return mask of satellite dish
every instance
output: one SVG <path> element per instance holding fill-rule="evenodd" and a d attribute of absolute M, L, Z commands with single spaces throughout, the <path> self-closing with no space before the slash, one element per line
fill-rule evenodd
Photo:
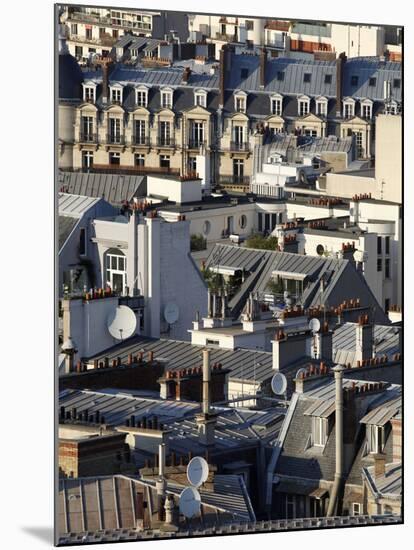
<path fill-rule="evenodd" d="M 200 511 L 201 503 L 201 498 L 199 492 L 193 487 L 187 487 L 180 493 L 179 504 L 179 512 L 189 519 L 195 516 L 199 515 Z"/>
<path fill-rule="evenodd" d="M 178 320 L 179 316 L 179 310 L 178 306 L 174 303 L 169 302 L 165 307 L 164 310 L 164 317 L 167 323 L 171 325 L 172 324 L 173 324 Z"/>
<path fill-rule="evenodd" d="M 286 290 L 285 290 L 283 294 L 285 300 L 289 298 L 290 296 L 289 292 Z"/>
<path fill-rule="evenodd" d="M 277 372 L 272 378 L 271 383 L 271 387 L 274 394 L 279 395 L 283 394 L 286 392 L 287 386 L 287 380 L 284 374 Z"/>
<path fill-rule="evenodd" d="M 312 318 L 309 323 L 309 328 L 312 332 L 314 334 L 320 330 L 320 321 L 316 318 Z"/>
<path fill-rule="evenodd" d="M 107 327 L 109 332 L 115 339 L 122 340 L 127 339 L 135 333 L 137 322 L 136 316 L 132 309 L 127 306 L 122 305 L 116 307 L 109 315 L 107 319 Z"/>
<path fill-rule="evenodd" d="M 353 255 L 354 260 L 357 262 L 365 262 L 367 259 L 367 253 L 361 250 L 356 250 Z"/>
<path fill-rule="evenodd" d="M 191 459 L 188 465 L 187 470 L 187 477 L 191 485 L 195 487 L 199 487 L 201 485 L 207 480 L 209 472 L 208 464 L 204 458 L 198 456 Z"/>

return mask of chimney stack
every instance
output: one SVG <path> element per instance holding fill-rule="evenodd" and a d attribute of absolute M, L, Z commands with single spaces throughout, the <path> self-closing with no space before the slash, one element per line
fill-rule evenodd
<path fill-rule="evenodd" d="M 343 480 L 343 461 L 344 457 L 343 426 L 343 374 L 345 367 L 341 365 L 337 365 L 332 369 L 335 377 L 335 428 L 336 450 L 335 473 L 334 484 L 330 494 L 327 516 L 330 517 L 334 515 L 337 509 L 338 498 Z"/>
<path fill-rule="evenodd" d="M 265 87 L 266 83 L 266 72 L 267 54 L 267 50 L 263 47 L 260 52 L 260 88 L 262 89 Z"/>
<path fill-rule="evenodd" d="M 340 117 L 342 113 L 342 99 L 343 81 L 343 77 L 345 65 L 347 58 L 345 52 L 341 52 L 336 61 L 336 116 Z"/>
<path fill-rule="evenodd" d="M 112 62 L 112 59 L 109 57 L 103 57 L 98 61 L 102 68 L 102 102 L 105 106 L 108 102 L 109 98 L 109 66 Z"/>
<path fill-rule="evenodd" d="M 402 462 L 402 426 L 401 417 L 397 416 L 391 420 L 392 432 L 392 462 Z"/>
<path fill-rule="evenodd" d="M 203 353 L 203 399 L 202 410 L 205 415 L 208 415 L 210 411 L 210 385 L 211 381 L 210 358 L 210 350 L 204 348 Z"/>
<path fill-rule="evenodd" d="M 381 477 L 385 475 L 386 459 L 386 455 L 382 453 L 377 453 L 379 454 L 374 455 L 374 479 L 376 480 Z"/>
<path fill-rule="evenodd" d="M 191 70 L 190 67 L 185 67 L 183 72 L 182 79 L 182 84 L 188 84 L 189 79 L 191 74 Z"/>
<path fill-rule="evenodd" d="M 362 361 L 370 359 L 373 357 L 373 345 L 374 329 L 372 323 L 370 323 L 368 315 L 361 315 L 358 319 L 356 326 L 356 338 L 355 361 Z"/>

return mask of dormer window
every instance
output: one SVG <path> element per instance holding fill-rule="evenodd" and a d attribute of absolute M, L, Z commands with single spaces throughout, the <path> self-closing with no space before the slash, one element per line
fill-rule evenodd
<path fill-rule="evenodd" d="M 346 118 L 350 118 L 354 116 L 355 112 L 355 102 L 351 97 L 343 102 L 343 117 Z"/>
<path fill-rule="evenodd" d="M 123 91 L 122 87 L 117 85 L 118 86 L 111 86 L 110 89 L 110 99 L 112 103 L 118 104 L 122 104 L 122 91 Z"/>
<path fill-rule="evenodd" d="M 384 450 L 385 438 L 384 427 L 371 424 L 366 424 L 367 436 L 367 445 L 369 453 L 376 454 L 380 453 Z"/>
<path fill-rule="evenodd" d="M 142 107 L 146 108 L 148 104 L 148 89 L 144 87 L 141 87 L 136 89 L 136 104 L 138 107 Z"/>
<path fill-rule="evenodd" d="M 170 109 L 172 108 L 173 100 L 173 91 L 170 89 L 164 89 L 166 90 L 161 90 L 161 107 L 166 109 Z"/>
<path fill-rule="evenodd" d="M 206 108 L 207 102 L 207 92 L 203 90 L 197 90 L 196 89 L 194 99 L 195 97 L 195 106 L 200 106 L 204 108 Z"/>
<path fill-rule="evenodd" d="M 235 111 L 238 112 L 245 113 L 246 111 L 246 94 L 243 92 L 239 92 L 235 94 Z"/>
<path fill-rule="evenodd" d="M 307 96 L 303 96 L 298 99 L 298 115 L 301 117 L 305 116 L 310 113 L 309 112 L 310 100 Z"/>
<path fill-rule="evenodd" d="M 363 119 L 371 119 L 372 117 L 372 101 L 370 100 L 366 100 L 362 102 L 361 103 L 361 115 Z"/>
<path fill-rule="evenodd" d="M 96 100 L 96 84 L 95 84 L 91 82 L 89 83 L 84 83 L 83 86 L 83 99 L 85 102 L 89 102 L 94 103 Z"/>
<path fill-rule="evenodd" d="M 283 100 L 282 96 L 279 95 L 275 95 L 271 97 L 271 114 L 274 115 L 281 116 L 282 114 L 282 100 Z"/>
<path fill-rule="evenodd" d="M 328 418 L 325 418 L 314 416 L 312 418 L 312 442 L 313 446 L 320 447 L 325 447 L 328 437 Z"/>
<path fill-rule="evenodd" d="M 323 97 L 321 97 L 316 99 L 316 114 L 319 116 L 327 116 L 327 112 L 328 102 L 327 98 Z"/>

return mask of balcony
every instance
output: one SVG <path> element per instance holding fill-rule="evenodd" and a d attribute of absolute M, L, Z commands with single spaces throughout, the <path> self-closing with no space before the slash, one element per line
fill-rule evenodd
<path fill-rule="evenodd" d="M 125 137 L 124 135 L 114 134 L 107 134 L 106 139 L 106 143 L 109 145 L 125 145 Z"/>
<path fill-rule="evenodd" d="M 150 138 L 149 136 L 135 135 L 133 136 L 132 137 L 131 144 L 134 146 L 140 146 L 149 147 L 150 145 Z"/>
<path fill-rule="evenodd" d="M 171 147 L 175 147 L 175 142 L 174 138 L 170 137 L 160 137 L 160 135 L 157 139 L 157 146 L 160 147 L 164 147 L 168 148 Z"/>
<path fill-rule="evenodd" d="M 239 142 L 234 141 L 230 142 L 230 150 L 232 151 L 245 152 L 249 152 L 250 150 L 250 144 L 247 142 Z"/>
<path fill-rule="evenodd" d="M 169 175 L 180 176 L 180 170 L 175 168 L 142 166 L 128 165 L 95 164 L 91 164 L 93 165 L 89 168 L 89 172 L 98 173 L 116 174 L 133 175 L 143 175 L 152 174 Z"/>
<path fill-rule="evenodd" d="M 217 39 L 216 40 L 228 42 L 237 42 L 237 36 L 233 34 L 223 33 L 221 33 L 217 32 L 215 38 Z"/>
<path fill-rule="evenodd" d="M 79 138 L 79 142 L 82 143 L 90 143 L 97 144 L 98 142 L 98 137 L 96 133 L 86 132 L 80 132 Z"/>
<path fill-rule="evenodd" d="M 234 175 L 219 175 L 218 179 L 218 183 L 221 185 L 226 186 L 234 186 L 232 185 L 241 186 L 249 186 L 250 182 L 250 177 L 248 176 Z"/>
<path fill-rule="evenodd" d="M 80 36 L 82 35 L 71 35 L 69 39 L 71 41 L 79 43 L 86 43 L 92 45 L 107 47 L 112 47 L 118 40 L 118 38 L 114 38 L 107 34 L 104 34 L 98 38 L 88 37 L 86 35 Z"/>
<path fill-rule="evenodd" d="M 191 149 L 199 149 L 202 147 L 206 147 L 206 141 L 199 139 L 190 139 L 188 143 L 188 148 Z"/>

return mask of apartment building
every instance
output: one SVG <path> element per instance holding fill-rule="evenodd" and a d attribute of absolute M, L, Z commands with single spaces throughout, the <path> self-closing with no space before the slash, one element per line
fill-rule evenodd
<path fill-rule="evenodd" d="M 62 86 L 71 97 L 60 96 L 60 139 L 63 152 L 60 157 L 60 167 L 78 169 L 112 165 L 136 170 L 180 173 L 195 172 L 206 182 L 236 191 L 248 191 L 253 168 L 253 148 L 270 140 L 275 133 L 292 133 L 314 137 L 336 136 L 341 137 L 355 136 L 357 159 L 370 159 L 373 155 L 376 116 L 384 109 L 385 99 L 396 112 L 401 107 L 401 67 L 399 63 L 381 61 L 377 58 L 357 58 L 348 60 L 343 54 L 334 61 L 325 61 L 269 58 L 265 49 L 258 55 L 237 55 L 232 47 L 226 46 L 221 50 L 219 68 L 214 68 L 209 64 L 190 67 L 164 66 L 149 68 L 112 63 L 109 58 L 101 62 L 101 69 L 78 72 L 66 69 L 61 72 Z"/>

